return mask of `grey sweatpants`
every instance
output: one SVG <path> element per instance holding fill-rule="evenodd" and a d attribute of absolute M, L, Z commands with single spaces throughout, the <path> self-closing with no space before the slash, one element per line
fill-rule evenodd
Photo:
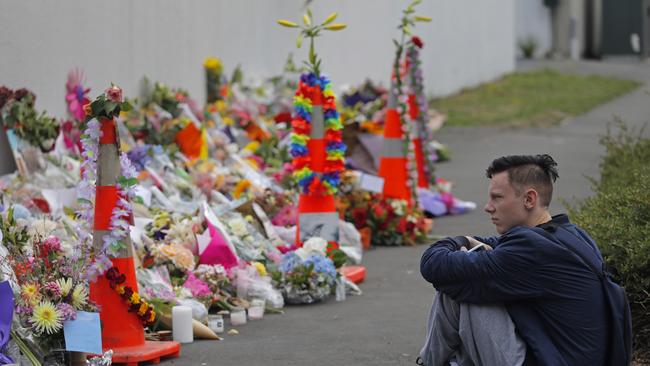
<path fill-rule="evenodd" d="M 497 305 L 481 305 L 458 303 L 446 295 L 436 291 L 428 320 L 426 341 L 420 353 L 420 358 L 425 366 L 436 366 L 449 365 L 449 359 L 455 359 L 459 366 L 518 366 L 522 364 L 525 358 L 526 350 L 525 344 L 515 332 L 515 327 L 505 307 Z"/>

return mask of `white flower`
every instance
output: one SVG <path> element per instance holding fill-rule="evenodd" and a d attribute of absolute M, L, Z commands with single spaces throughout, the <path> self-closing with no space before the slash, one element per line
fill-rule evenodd
<path fill-rule="evenodd" d="M 75 309 L 82 309 L 82 307 L 86 305 L 88 300 L 88 291 L 83 285 L 79 284 L 75 286 L 75 287 L 72 294 L 72 305 L 73 305 Z"/>
<path fill-rule="evenodd" d="M 312 237 L 305 242 L 302 247 L 297 249 L 295 252 L 303 261 L 307 259 L 310 255 L 316 255 L 325 256 L 328 243 L 325 239 L 318 237 Z"/>
<path fill-rule="evenodd" d="M 238 219 L 240 218 L 229 221 L 228 224 L 231 230 L 236 236 L 241 237 L 245 236 L 248 232 L 245 221 L 241 219 Z"/>
<path fill-rule="evenodd" d="M 44 219 L 38 219 L 33 221 L 32 221 L 30 227 L 29 225 L 28 233 L 31 238 L 39 238 L 44 239 L 51 235 L 56 229 L 56 223 L 50 220 Z"/>
<path fill-rule="evenodd" d="M 61 296 L 64 297 L 68 295 L 72 289 L 73 285 L 72 279 L 68 278 L 61 278 L 56 281 L 58 285 L 61 290 Z"/>

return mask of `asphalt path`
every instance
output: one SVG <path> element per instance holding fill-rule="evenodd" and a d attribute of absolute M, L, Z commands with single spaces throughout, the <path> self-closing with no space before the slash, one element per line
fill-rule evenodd
<path fill-rule="evenodd" d="M 419 259 L 426 246 L 394 248 L 382 247 L 365 252 L 363 261 L 367 269 L 367 279 L 361 286 L 364 295 L 351 297 L 341 303 L 331 300 L 321 304 L 287 307 L 284 314 L 265 316 L 263 320 L 237 327 L 238 335 L 225 335 L 223 341 L 197 341 L 183 346 L 181 358 L 162 361 L 167 365 L 305 365 L 316 366 L 347 365 L 413 365 L 424 338 L 426 317 L 434 290 L 419 275 Z M 551 206 L 552 213 L 565 212 L 560 198 L 573 203 L 590 195 L 591 188 L 587 177 L 598 178 L 598 165 L 604 150 L 597 141 L 617 117 L 638 129 L 650 120 L 650 64 L 632 60 L 601 62 L 531 62 L 518 64 L 518 69 L 525 70 L 546 67 L 572 73 L 609 75 L 641 81 L 644 85 L 631 93 L 604 104 L 581 116 L 566 120 L 557 126 L 549 128 L 443 128 L 435 138 L 449 146 L 452 152 L 452 161 L 437 166 L 437 174 L 455 183 L 453 191 L 459 198 L 476 202 L 478 209 L 465 215 L 440 218 L 435 221 L 434 233 L 441 236 L 466 234 L 493 235 L 494 231 L 487 215 L 482 210 L 487 193 L 488 182 L 484 172 L 491 160 L 502 155 L 548 153 L 558 161 L 560 177 L 556 185 L 554 202 Z M 226 320 L 226 330 L 231 328 Z"/>

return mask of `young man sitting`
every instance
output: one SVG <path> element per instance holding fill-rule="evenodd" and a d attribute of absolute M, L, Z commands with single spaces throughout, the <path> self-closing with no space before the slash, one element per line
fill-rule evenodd
<path fill-rule="evenodd" d="M 508 156 L 495 159 L 486 171 L 490 180 L 488 201 L 484 209 L 489 214 L 499 236 L 491 237 L 464 237 L 446 238 L 435 243 L 424 252 L 421 261 L 421 275 L 437 289 L 428 322 L 429 334 L 420 355 L 421 365 L 448 365 L 452 358 L 460 365 L 504 366 L 509 365 L 584 365 L 597 366 L 605 364 L 608 338 L 608 308 L 600 278 L 580 258 L 575 251 L 598 268 L 602 268 L 603 259 L 596 245 L 586 232 L 571 223 L 566 215 L 551 216 L 548 209 L 552 198 L 553 182 L 558 178 L 557 163 L 548 155 Z M 571 238 L 566 246 L 554 239 L 559 234 Z"/>

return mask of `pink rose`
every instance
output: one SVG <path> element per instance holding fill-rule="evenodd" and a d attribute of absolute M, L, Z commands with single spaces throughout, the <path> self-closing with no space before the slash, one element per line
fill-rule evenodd
<path fill-rule="evenodd" d="M 123 101 L 123 96 L 122 89 L 117 86 L 113 85 L 105 91 L 107 97 L 110 101 L 118 103 L 122 103 Z"/>

